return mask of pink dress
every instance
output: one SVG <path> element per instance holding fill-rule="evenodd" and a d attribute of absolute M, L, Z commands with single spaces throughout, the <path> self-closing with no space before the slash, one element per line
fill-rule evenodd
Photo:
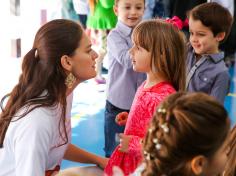
<path fill-rule="evenodd" d="M 126 176 L 134 172 L 142 160 L 142 152 L 140 140 L 144 138 L 150 121 L 157 107 L 164 98 L 171 94 L 175 92 L 175 90 L 172 85 L 168 82 L 162 82 L 155 85 L 149 88 L 144 88 L 145 82 L 138 88 L 129 114 L 124 133 L 126 135 L 132 135 L 131 139 L 129 143 L 129 148 L 127 153 L 121 152 L 119 150 L 119 146 L 117 146 L 112 155 L 104 171 L 108 176 L 112 176 L 112 166 L 116 166 L 120 167 L 123 171 Z"/>

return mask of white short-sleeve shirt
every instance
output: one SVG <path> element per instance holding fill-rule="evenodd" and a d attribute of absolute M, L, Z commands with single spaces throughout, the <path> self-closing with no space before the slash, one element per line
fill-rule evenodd
<path fill-rule="evenodd" d="M 55 107 L 43 107 L 37 108 L 32 111 L 22 118 L 14 122 L 11 122 L 7 130 L 3 145 L 3 148 L 0 149 L 0 176 L 44 176 L 46 170 L 50 170 L 54 168 L 61 163 L 66 149 L 68 145 L 68 143 L 59 147 L 57 147 L 61 144 L 62 140 L 59 134 L 59 121 L 61 113 L 61 109 L 59 105 Z M 67 99 L 67 112 L 66 125 L 67 133 L 70 140 L 70 117 L 70 113 L 72 101 L 72 93 Z M 18 113 L 18 114 L 22 113 L 27 109 L 23 108 Z"/>

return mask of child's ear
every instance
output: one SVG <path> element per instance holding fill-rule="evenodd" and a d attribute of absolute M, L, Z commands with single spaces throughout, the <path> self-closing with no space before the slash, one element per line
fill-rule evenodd
<path fill-rule="evenodd" d="M 61 64 L 64 69 L 70 72 L 71 72 L 72 68 L 72 61 L 70 57 L 66 55 L 63 55 L 61 58 Z"/>
<path fill-rule="evenodd" d="M 221 42 L 223 39 L 224 41 L 225 35 L 227 33 L 223 32 L 221 32 L 216 35 L 216 40 L 219 42 Z"/>
<path fill-rule="evenodd" d="M 118 9 L 117 5 L 114 5 L 113 8 L 113 10 L 116 16 L 118 16 Z"/>
<path fill-rule="evenodd" d="M 207 158 L 201 155 L 194 157 L 191 162 L 191 168 L 194 174 L 197 175 L 201 175 L 203 174 L 205 169 L 207 165 Z"/>

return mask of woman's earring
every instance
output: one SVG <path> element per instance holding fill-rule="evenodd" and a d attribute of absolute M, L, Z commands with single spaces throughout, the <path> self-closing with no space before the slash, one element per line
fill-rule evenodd
<path fill-rule="evenodd" d="M 68 88 L 72 88 L 74 83 L 75 83 L 76 79 L 76 77 L 71 73 L 69 73 L 66 78 L 65 80 L 65 84 L 67 87 Z"/>

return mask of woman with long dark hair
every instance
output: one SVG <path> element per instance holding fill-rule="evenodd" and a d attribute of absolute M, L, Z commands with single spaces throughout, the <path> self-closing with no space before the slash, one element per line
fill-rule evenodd
<path fill-rule="evenodd" d="M 104 167 L 106 163 L 106 159 L 96 155 L 87 152 L 70 144 L 70 121 L 69 117 L 72 100 L 72 92 L 77 85 L 81 82 L 96 76 L 95 65 L 95 60 L 97 57 L 97 53 L 91 49 L 91 43 L 79 24 L 69 20 L 58 19 L 47 23 L 39 29 L 35 37 L 32 49 L 25 55 L 22 65 L 22 73 L 20 76 L 18 84 L 14 87 L 10 94 L 4 97 L 1 102 L 2 112 L 0 116 L 0 176 L 6 175 L 10 176 L 25 175 L 23 176 L 35 175 L 49 175 L 59 170 L 62 159 L 66 159 L 79 162 L 99 164 L 97 165 Z"/>

